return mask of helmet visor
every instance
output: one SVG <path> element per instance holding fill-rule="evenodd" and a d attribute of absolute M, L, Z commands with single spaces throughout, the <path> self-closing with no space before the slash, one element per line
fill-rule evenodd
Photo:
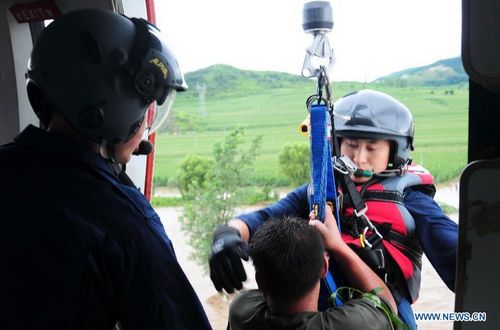
<path fill-rule="evenodd" d="M 176 95 L 176 89 L 171 89 L 167 94 L 165 101 L 160 105 L 155 101 L 150 105 L 149 110 L 147 116 L 147 121 L 148 133 L 151 134 L 157 131 L 165 121 L 168 117 L 171 111 Z"/>
<path fill-rule="evenodd" d="M 171 50 L 167 46 L 164 42 L 165 38 L 157 27 L 149 22 L 145 21 L 147 25 L 150 35 L 154 41 L 155 46 L 151 49 L 154 50 L 154 57 L 160 57 L 162 64 L 156 62 L 156 65 L 163 65 L 165 70 L 168 69 L 168 77 L 166 83 L 167 86 L 172 87 L 178 91 L 186 91 L 188 87 L 186 81 L 175 56 Z M 148 57 L 148 61 L 152 60 Z M 160 99 L 157 101 L 161 103 Z"/>

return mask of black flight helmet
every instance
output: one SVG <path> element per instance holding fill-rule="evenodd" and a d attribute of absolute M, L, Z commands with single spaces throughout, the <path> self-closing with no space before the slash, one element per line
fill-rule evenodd
<path fill-rule="evenodd" d="M 62 114 L 75 129 L 94 142 L 112 145 L 126 141 L 131 138 L 141 125 L 148 107 L 155 112 L 151 121 L 150 134 L 167 118 L 177 91 L 184 91 L 188 88 L 175 57 L 164 43 L 159 31 L 155 26 L 143 19 L 126 17 L 107 10 L 93 9 L 83 9 L 70 12 L 56 19 L 43 30 L 35 44 L 28 64 L 27 79 L 27 89 L 30 102 L 35 112 L 43 124 L 47 125 L 52 110 Z"/>
<path fill-rule="evenodd" d="M 391 141 L 391 153 L 389 159 L 389 167 L 381 174 L 402 173 L 411 162 L 411 157 L 410 153 L 414 149 L 413 145 L 414 131 L 414 120 L 412 115 L 408 108 L 396 99 L 384 93 L 372 90 L 366 89 L 346 95 L 334 103 L 335 123 L 335 128 L 338 137 L 358 138 L 367 139 L 382 139 Z"/>

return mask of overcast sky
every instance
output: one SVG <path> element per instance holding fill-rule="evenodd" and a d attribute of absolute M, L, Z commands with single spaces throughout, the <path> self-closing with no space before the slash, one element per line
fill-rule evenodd
<path fill-rule="evenodd" d="M 306 49 L 312 44 L 313 36 L 302 31 L 302 11 L 305 0 L 162 0 L 156 2 L 157 25 L 164 33 L 168 43 L 177 57 L 184 73 L 216 64 L 228 64 L 242 69 L 279 71 L 300 74 Z M 427 65 L 439 60 L 460 55 L 461 33 L 461 0 L 330 0 L 333 9 L 334 29 L 328 36 L 335 53 L 335 65 L 331 73 L 332 79 L 338 81 L 352 80 L 357 81 L 370 81 L 387 74 L 412 67 Z"/>

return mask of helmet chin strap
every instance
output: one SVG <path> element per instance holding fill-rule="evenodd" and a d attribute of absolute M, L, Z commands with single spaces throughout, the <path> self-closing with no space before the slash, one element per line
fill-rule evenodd
<path fill-rule="evenodd" d="M 340 173 L 352 175 L 357 178 L 361 178 L 382 177 L 388 177 L 392 176 L 401 175 L 406 172 L 408 165 L 412 162 L 411 158 L 408 159 L 405 164 L 396 169 L 387 169 L 382 171 L 378 173 L 375 173 L 371 170 L 366 170 L 358 169 L 354 163 L 351 159 L 344 155 L 342 157 L 336 158 L 334 164 L 335 170 L 339 171 Z"/>
<path fill-rule="evenodd" d="M 131 187 L 137 188 L 134 183 L 126 173 L 126 164 L 120 164 L 116 161 L 115 156 L 115 149 L 113 145 L 109 145 L 104 139 L 99 146 L 99 152 L 102 157 L 107 160 L 114 172 L 116 176 L 122 183 Z"/>
<path fill-rule="evenodd" d="M 109 159 L 108 152 L 108 146 L 105 140 L 102 140 L 99 145 L 99 152 L 100 156 L 104 158 L 105 159 Z"/>
<path fill-rule="evenodd" d="M 382 177 L 387 177 L 400 175 L 405 172 L 401 169 L 395 169 L 385 170 L 378 173 L 374 173 L 373 171 L 367 170 L 361 170 L 357 169 L 352 175 L 357 178 L 361 178 Z"/>
<path fill-rule="evenodd" d="M 391 170 L 386 170 L 382 171 L 379 173 L 373 174 L 376 176 L 383 177 L 387 177 L 399 175 L 403 174 L 405 170 L 403 169 L 389 169 Z"/>
<path fill-rule="evenodd" d="M 408 158 L 406 162 L 403 165 L 396 169 L 387 169 L 375 175 L 382 177 L 386 177 L 400 175 L 404 174 L 407 170 L 409 165 L 411 164 L 412 160 L 411 158 Z"/>
<path fill-rule="evenodd" d="M 102 157 L 107 160 L 108 160 L 116 174 L 117 175 L 122 172 L 123 168 L 122 167 L 115 159 L 115 150 L 114 146 L 109 144 L 104 140 L 100 143 L 99 148 L 99 152 L 101 156 Z"/>
<path fill-rule="evenodd" d="M 401 175 L 407 170 L 408 164 L 404 164 L 402 167 L 395 169 L 387 169 L 378 173 L 376 173 L 370 170 L 367 170 L 357 169 L 353 172 L 350 174 L 357 178 L 361 178 L 382 177 L 387 177 Z"/>

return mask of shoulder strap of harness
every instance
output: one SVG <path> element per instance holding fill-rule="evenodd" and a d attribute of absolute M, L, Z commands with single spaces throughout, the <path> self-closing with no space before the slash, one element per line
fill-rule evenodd
<path fill-rule="evenodd" d="M 356 210 L 357 214 L 361 214 L 362 210 L 366 209 L 366 205 L 364 201 L 359 192 L 358 192 L 354 183 L 348 174 L 342 174 L 340 177 L 341 186 L 345 191 L 348 197 L 348 200 L 344 199 L 344 202 L 349 202 L 353 207 Z"/>
<path fill-rule="evenodd" d="M 362 197 L 364 201 L 383 201 L 392 202 L 400 204 L 403 204 L 404 199 L 401 193 L 393 191 L 386 191 L 378 190 L 380 191 L 371 190 L 369 191 L 365 191 Z"/>

